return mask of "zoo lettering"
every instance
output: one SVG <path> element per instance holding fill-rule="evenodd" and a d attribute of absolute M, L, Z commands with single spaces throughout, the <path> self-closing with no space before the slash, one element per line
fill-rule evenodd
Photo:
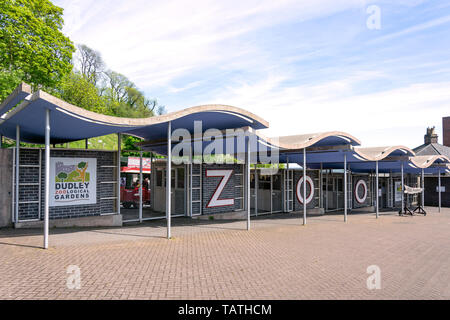
<path fill-rule="evenodd" d="M 86 182 L 85 183 L 79 182 L 81 183 L 55 183 L 55 200 L 76 200 L 89 199 L 89 192 L 88 188 L 90 183 Z"/>

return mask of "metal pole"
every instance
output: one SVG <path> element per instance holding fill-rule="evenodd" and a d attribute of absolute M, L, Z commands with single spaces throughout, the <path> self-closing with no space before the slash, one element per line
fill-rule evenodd
<path fill-rule="evenodd" d="M 323 208 L 323 174 L 323 163 L 320 164 L 319 182 L 319 209 Z"/>
<path fill-rule="evenodd" d="M 422 199 L 421 204 L 423 208 L 425 207 L 424 196 L 425 181 L 424 180 L 424 170 L 422 167 L 421 178 L 422 194 Z"/>
<path fill-rule="evenodd" d="M 167 133 L 167 152 L 166 175 L 166 209 L 167 229 L 167 239 L 171 239 L 171 163 L 172 159 L 171 140 L 171 121 L 168 122 Z"/>
<path fill-rule="evenodd" d="M 192 210 L 193 206 L 192 197 L 193 193 L 192 184 L 193 176 L 192 178 L 193 170 L 193 152 L 191 147 L 189 158 L 189 211 L 191 218 L 193 215 Z"/>
<path fill-rule="evenodd" d="M 439 168 L 438 175 L 438 189 L 439 191 L 438 190 L 439 200 L 439 212 L 441 212 L 441 171 Z"/>
<path fill-rule="evenodd" d="M 88 149 L 89 147 L 89 139 L 85 139 L 85 149 Z"/>
<path fill-rule="evenodd" d="M 139 198 L 139 220 L 141 224 L 143 220 L 143 164 L 142 151 L 140 151 L 140 175 Z"/>
<path fill-rule="evenodd" d="M 250 210 L 251 205 L 250 202 L 251 198 L 250 189 L 250 140 L 249 138 L 247 142 L 246 159 L 246 193 L 247 213 L 247 230 L 250 230 L 250 216 L 251 208 Z"/>
<path fill-rule="evenodd" d="M 45 188 L 44 211 L 44 249 L 48 249 L 49 225 L 49 212 L 50 190 L 50 110 L 46 108 L 46 115 L 45 138 Z"/>
<path fill-rule="evenodd" d="M 401 163 L 401 195 L 401 211 L 403 211 L 404 207 L 404 169 L 403 160 Z"/>
<path fill-rule="evenodd" d="M 286 184 L 286 194 L 287 212 L 290 212 L 289 190 L 290 190 L 289 179 L 290 181 L 289 170 L 289 157 L 287 157 L 287 161 L 286 176 L 287 177 Z"/>
<path fill-rule="evenodd" d="M 344 155 L 344 221 L 347 222 L 347 210 L 348 204 L 347 183 L 347 157 L 345 153 Z"/>
<path fill-rule="evenodd" d="M 306 225 L 306 185 L 307 185 L 306 180 L 306 148 L 304 148 L 303 151 L 303 225 Z"/>
<path fill-rule="evenodd" d="M 326 191 L 325 195 L 326 199 L 325 200 L 325 212 L 329 211 L 328 210 L 328 192 L 329 176 L 329 170 L 327 170 L 326 173 L 326 188 L 325 193 Z"/>
<path fill-rule="evenodd" d="M 117 162 L 117 184 L 116 188 L 117 196 L 117 214 L 120 214 L 121 212 L 121 207 L 120 209 L 121 202 L 120 197 L 121 179 L 120 175 L 121 171 L 121 135 L 122 134 L 118 133 L 118 143 Z"/>
<path fill-rule="evenodd" d="M 19 162 L 20 156 L 19 158 L 20 148 L 20 127 L 18 124 L 16 127 L 16 163 L 15 178 L 16 182 L 15 189 L 15 221 L 18 222 L 19 208 L 19 178 L 20 180 L 19 173 L 20 164 Z"/>
<path fill-rule="evenodd" d="M 376 218 L 380 217 L 379 216 L 379 170 L 378 161 L 376 161 Z"/>
<path fill-rule="evenodd" d="M 255 167 L 255 200 L 255 213 L 257 217 L 258 215 L 258 195 L 259 175 L 258 170 L 256 164 Z"/>
<path fill-rule="evenodd" d="M 150 189 L 150 203 L 152 211 L 154 211 L 154 184 L 155 179 L 154 164 L 154 159 L 153 152 L 152 152 L 150 157 L 150 181 L 149 185 Z"/>

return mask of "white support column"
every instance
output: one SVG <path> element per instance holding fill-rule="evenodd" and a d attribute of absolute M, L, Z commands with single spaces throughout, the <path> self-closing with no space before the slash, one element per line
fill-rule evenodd
<path fill-rule="evenodd" d="M 344 222 L 347 222 L 347 214 L 348 202 L 348 198 L 347 187 L 348 189 L 347 182 L 347 157 L 345 153 L 344 156 Z"/>
<path fill-rule="evenodd" d="M 121 202 L 120 197 L 121 179 L 120 175 L 121 171 L 121 135 L 122 134 L 118 133 L 118 143 L 117 162 L 117 186 L 116 190 L 117 196 L 117 204 L 116 202 L 117 208 L 117 214 L 120 214 L 121 212 L 120 208 Z"/>
<path fill-rule="evenodd" d="M 401 163 L 401 195 L 401 211 L 403 211 L 404 207 L 404 169 L 403 160 Z"/>
<path fill-rule="evenodd" d="M 139 190 L 139 222 L 142 223 L 143 219 L 143 162 L 142 151 L 140 151 L 140 166 L 139 179 L 140 183 Z"/>
<path fill-rule="evenodd" d="M 320 164 L 319 182 L 319 209 L 323 208 L 323 163 Z"/>
<path fill-rule="evenodd" d="M 439 214 L 441 211 L 441 171 L 439 168 L 438 175 L 438 190 L 439 192 L 438 191 L 439 200 L 438 198 L 439 202 L 439 212 L 438 210 Z"/>
<path fill-rule="evenodd" d="M 46 114 L 45 137 L 45 165 L 44 200 L 44 249 L 48 249 L 49 237 L 49 212 L 50 190 L 50 110 L 46 108 Z"/>
<path fill-rule="evenodd" d="M 376 218 L 380 217 L 379 216 L 379 170 L 378 161 L 376 161 L 376 191 L 375 189 L 376 195 Z"/>
<path fill-rule="evenodd" d="M 255 215 L 258 216 L 258 195 L 259 175 L 258 170 L 256 164 L 255 166 L 255 200 Z"/>
<path fill-rule="evenodd" d="M 329 170 L 327 170 L 326 173 L 326 188 L 325 193 L 326 191 L 325 195 L 326 199 L 325 200 L 325 210 L 323 211 L 327 212 L 328 210 L 328 191 L 329 175 Z"/>
<path fill-rule="evenodd" d="M 167 133 L 167 152 L 166 175 L 166 210 L 167 230 L 167 239 L 171 239 L 171 165 L 172 159 L 171 136 L 171 121 L 168 122 Z"/>
<path fill-rule="evenodd" d="M 246 201 L 247 217 L 247 230 L 250 230 L 250 220 L 251 206 L 250 179 L 250 166 L 251 168 L 250 161 L 251 161 L 250 156 L 250 138 L 248 138 L 246 147 L 245 168 L 245 176 L 246 178 L 245 183 L 246 181 L 245 188 L 245 192 L 246 196 L 245 197 Z"/>
<path fill-rule="evenodd" d="M 154 162 L 155 162 L 154 159 L 153 152 L 151 152 L 150 161 L 151 170 L 150 173 L 150 181 L 149 185 L 150 189 L 150 203 L 152 211 L 154 210 L 154 193 L 155 187 L 154 189 L 155 183 L 155 178 L 156 176 L 154 170 L 155 169 Z"/>
<path fill-rule="evenodd" d="M 303 151 L 303 225 L 306 225 L 306 208 L 307 206 L 306 201 L 306 191 L 307 187 L 306 176 L 306 148 L 304 148 Z"/>
<path fill-rule="evenodd" d="M 424 195 L 425 185 L 424 174 L 424 170 L 422 167 L 421 176 L 421 182 L 422 192 L 421 196 L 422 198 L 421 205 L 424 209 L 425 206 L 425 202 L 424 201 L 425 199 Z"/>
<path fill-rule="evenodd" d="M 16 155 L 15 163 L 16 167 L 15 168 L 15 183 L 16 181 L 15 188 L 15 222 L 18 222 L 19 210 L 19 181 L 20 179 L 19 174 L 20 162 L 19 164 L 20 154 L 20 127 L 18 124 L 16 127 L 16 150 L 15 157 Z"/>
<path fill-rule="evenodd" d="M 290 197 L 289 192 L 290 188 L 289 179 L 290 181 L 289 168 L 289 157 L 287 157 L 287 161 L 286 176 L 287 177 L 286 182 L 286 198 L 287 208 L 286 212 L 290 212 Z"/>
<path fill-rule="evenodd" d="M 192 179 L 193 169 L 193 151 L 191 146 L 191 148 L 189 158 L 189 214 L 191 218 L 193 215 L 192 209 L 193 207 L 192 197 L 193 193 L 192 183 L 193 177 Z"/>

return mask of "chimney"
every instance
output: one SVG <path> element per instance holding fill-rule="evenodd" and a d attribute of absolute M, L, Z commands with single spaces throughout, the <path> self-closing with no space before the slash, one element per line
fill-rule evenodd
<path fill-rule="evenodd" d="M 424 143 L 427 144 L 438 143 L 438 136 L 435 132 L 435 127 L 429 128 L 428 126 L 426 135 L 424 137 Z"/>
<path fill-rule="evenodd" d="M 443 120 L 443 144 L 448 147 L 450 147 L 450 117 L 444 117 Z"/>

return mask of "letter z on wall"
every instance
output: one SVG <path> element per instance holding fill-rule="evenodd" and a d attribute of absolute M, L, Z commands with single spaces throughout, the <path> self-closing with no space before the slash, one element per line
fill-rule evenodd
<path fill-rule="evenodd" d="M 220 197 L 225 187 L 233 174 L 233 169 L 227 170 L 206 170 L 205 177 L 220 177 L 222 178 L 215 191 L 207 204 L 207 208 L 219 207 L 230 206 L 234 206 L 234 198 L 229 198 L 221 199 Z"/>

